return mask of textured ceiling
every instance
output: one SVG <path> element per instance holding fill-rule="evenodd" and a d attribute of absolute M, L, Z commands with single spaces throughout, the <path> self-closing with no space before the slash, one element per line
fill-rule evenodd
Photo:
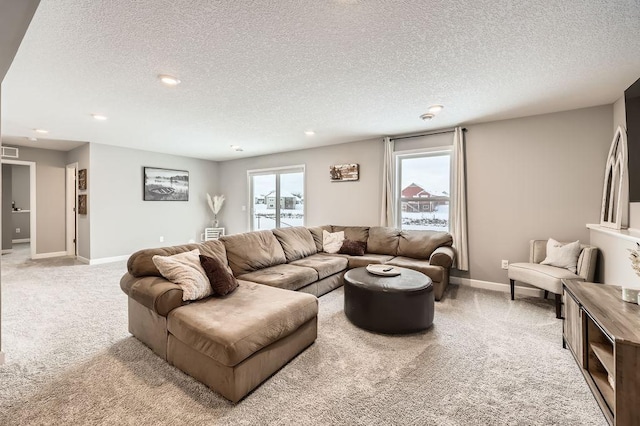
<path fill-rule="evenodd" d="M 640 0 L 602 0 L 594 1 L 536 0 L 523 2 L 476 0 L 324 0 L 233 1 L 159 0 L 43 0 L 2 86 L 2 130 L 4 136 L 34 136 L 33 128 L 49 129 L 47 138 L 94 142 L 217 160 L 222 160 L 369 138 L 611 103 L 640 75 Z M 445 104 L 445 110 L 427 124 L 418 118 L 432 104 Z M 164 87 L 155 77 L 162 73 L 176 74 L 183 82 L 177 87 Z M 109 116 L 103 123 L 92 119 L 91 112 Z M 244 152 L 231 151 L 230 144 L 243 146 Z M 307 129 L 316 130 L 316 136 L 304 136 Z"/>

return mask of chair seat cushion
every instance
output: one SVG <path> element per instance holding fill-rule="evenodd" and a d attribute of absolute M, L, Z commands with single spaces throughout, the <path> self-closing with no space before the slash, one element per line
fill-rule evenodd
<path fill-rule="evenodd" d="M 561 294 L 562 290 L 562 279 L 573 279 L 582 280 L 582 278 L 566 269 L 547 265 L 543 265 L 535 263 L 514 263 L 509 265 L 508 274 L 509 279 L 522 282 L 533 285 L 556 294 Z"/>
<path fill-rule="evenodd" d="M 308 321 L 317 316 L 318 310 L 317 298 L 309 294 L 284 290 L 240 280 L 238 289 L 225 297 L 204 299 L 172 310 L 168 317 L 167 326 L 168 330 L 174 337 L 195 350 L 227 366 L 234 366 L 258 351 L 291 334 Z"/>
<path fill-rule="evenodd" d="M 422 273 L 428 276 L 434 282 L 442 282 L 445 269 L 441 266 L 431 265 L 429 260 L 422 260 L 399 256 L 387 262 L 385 264 L 411 269 Z"/>
<path fill-rule="evenodd" d="M 315 269 L 317 271 L 319 279 L 322 279 L 347 269 L 348 260 L 344 257 L 320 255 L 319 253 L 311 256 L 291 262 L 291 265 L 301 266 Z"/>
<path fill-rule="evenodd" d="M 249 273 L 238 276 L 237 278 L 248 281 L 289 290 L 297 290 L 318 280 L 318 273 L 315 269 L 306 267 L 287 264 L 282 264 L 262 269 Z"/>

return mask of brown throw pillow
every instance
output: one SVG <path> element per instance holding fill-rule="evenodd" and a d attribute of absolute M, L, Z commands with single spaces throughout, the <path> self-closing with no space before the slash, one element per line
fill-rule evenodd
<path fill-rule="evenodd" d="M 210 283 L 215 295 L 224 296 L 234 291 L 239 285 L 236 279 L 218 259 L 200 254 L 200 262 Z"/>
<path fill-rule="evenodd" d="M 364 256 L 366 249 L 366 242 L 363 242 L 351 240 L 344 240 L 342 245 L 338 252 L 340 254 L 344 254 L 356 256 Z"/>

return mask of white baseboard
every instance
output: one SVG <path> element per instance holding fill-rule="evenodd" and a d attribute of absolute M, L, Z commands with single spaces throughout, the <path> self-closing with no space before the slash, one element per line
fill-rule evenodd
<path fill-rule="evenodd" d="M 1 351 L 0 352 L 0 365 L 3 365 L 5 362 L 5 353 Z"/>
<path fill-rule="evenodd" d="M 468 286 L 473 288 L 477 288 L 510 293 L 510 284 L 485 281 L 466 278 L 454 277 L 450 277 L 450 283 Z M 531 287 L 526 287 L 516 284 L 515 289 L 515 294 L 525 295 L 535 297 L 541 297 L 543 294 L 543 290 Z"/>
<path fill-rule="evenodd" d="M 30 242 L 30 238 L 25 238 L 23 239 L 14 239 L 13 238 L 12 243 L 26 243 Z"/>
<path fill-rule="evenodd" d="M 33 259 L 43 259 L 56 257 L 60 257 L 67 256 L 67 252 L 65 251 L 61 251 L 59 252 L 39 253 L 35 254 L 32 258 Z"/>
<path fill-rule="evenodd" d="M 5 254 L 12 253 L 13 251 L 13 249 L 2 249 L 1 254 Z"/>
<path fill-rule="evenodd" d="M 96 265 L 110 263 L 119 261 L 126 260 L 131 256 L 129 255 L 121 255 L 123 256 L 118 256 L 102 258 L 92 259 L 88 259 L 81 256 L 77 256 L 77 260 L 83 263 L 91 265 Z"/>
<path fill-rule="evenodd" d="M 116 262 L 124 260 L 126 260 L 131 256 L 129 255 L 122 255 L 120 256 L 109 257 L 103 258 L 91 259 L 87 262 L 91 265 L 95 265 L 109 263 Z"/>

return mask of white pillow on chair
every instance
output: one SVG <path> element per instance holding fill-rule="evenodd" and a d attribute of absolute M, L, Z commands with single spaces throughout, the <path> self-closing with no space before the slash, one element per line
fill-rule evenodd
<path fill-rule="evenodd" d="M 550 238 L 547 243 L 547 247 L 546 258 L 540 263 L 543 265 L 547 265 L 554 266 L 566 269 L 573 273 L 577 273 L 577 264 L 581 249 L 579 241 L 564 244 Z"/>

